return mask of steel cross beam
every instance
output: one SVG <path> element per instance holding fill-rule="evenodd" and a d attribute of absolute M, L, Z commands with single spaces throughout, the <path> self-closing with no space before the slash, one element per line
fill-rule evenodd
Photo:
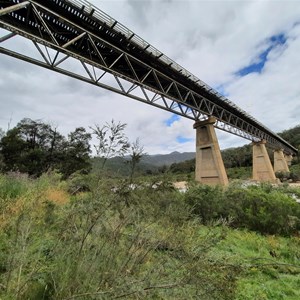
<path fill-rule="evenodd" d="M 193 120 L 204 120 L 213 115 L 217 120 L 215 127 L 253 141 L 267 140 L 269 146 L 278 149 L 283 149 L 286 154 L 296 154 L 297 150 L 280 137 L 193 75 L 121 24 L 85 0 L 0 0 L 0 27 L 10 32 L 0 38 L 0 53 L 8 55 L 109 90 Z M 17 36 L 21 36 L 32 41 L 32 46 L 37 50 L 25 55 L 22 51 L 13 51 L 6 46 L 6 41 Z M 80 64 L 80 68 L 74 68 L 76 62 Z"/>

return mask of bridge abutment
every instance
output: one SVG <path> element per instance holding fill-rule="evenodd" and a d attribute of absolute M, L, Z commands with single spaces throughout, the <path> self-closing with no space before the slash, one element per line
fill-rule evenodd
<path fill-rule="evenodd" d="M 278 150 L 275 150 L 274 153 L 274 172 L 289 172 L 288 162 L 287 161 L 286 157 L 285 157 L 282 149 Z"/>
<path fill-rule="evenodd" d="M 196 181 L 200 182 L 204 184 L 215 185 L 219 184 L 222 185 L 228 185 L 228 180 L 221 154 L 220 149 L 215 131 L 214 124 L 216 119 L 211 116 L 208 120 L 202 121 L 196 121 L 194 125 L 194 129 L 196 129 L 196 160 L 195 177 Z"/>
<path fill-rule="evenodd" d="M 253 180 L 259 181 L 262 182 L 277 182 L 277 181 L 271 162 L 265 145 L 267 141 L 263 140 L 259 142 L 254 142 L 252 143 L 253 155 Z"/>

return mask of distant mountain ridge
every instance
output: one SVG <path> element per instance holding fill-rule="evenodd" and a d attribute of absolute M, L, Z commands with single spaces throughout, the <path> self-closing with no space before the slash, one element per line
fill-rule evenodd
<path fill-rule="evenodd" d="M 143 156 L 137 166 L 136 171 L 137 173 L 146 174 L 154 174 L 158 172 L 160 168 L 169 168 L 172 164 L 176 165 L 177 164 L 184 163 L 185 161 L 189 161 L 195 158 L 195 152 L 187 152 L 181 153 L 176 151 L 169 154 L 165 154 L 147 155 Z M 130 159 L 129 155 L 124 157 L 115 157 L 108 159 L 106 164 L 105 169 L 115 174 L 119 174 L 122 176 L 128 176 L 130 173 L 130 165 L 127 163 Z M 96 157 L 92 158 L 93 169 L 95 170 L 101 168 L 103 162 L 103 158 Z"/>
<path fill-rule="evenodd" d="M 177 151 L 175 151 L 169 154 L 164 154 L 148 155 L 144 156 L 141 160 L 141 162 L 159 167 L 160 166 L 168 166 L 174 163 L 179 163 L 188 160 L 194 159 L 195 157 L 195 152 L 185 152 L 181 153 Z"/>

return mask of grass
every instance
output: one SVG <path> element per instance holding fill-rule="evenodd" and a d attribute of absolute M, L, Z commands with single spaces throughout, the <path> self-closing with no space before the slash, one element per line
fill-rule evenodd
<path fill-rule="evenodd" d="M 299 299 L 300 267 L 300 240 L 298 236 L 284 237 L 272 235 L 263 235 L 243 229 L 231 229 L 226 222 L 221 220 L 202 225 L 200 219 L 191 214 L 192 208 L 185 203 L 184 195 L 176 191 L 161 177 L 157 179 L 151 178 L 149 183 L 140 183 L 136 189 L 129 189 L 124 181 L 110 179 L 74 178 L 67 182 L 61 181 L 58 174 L 45 174 L 35 181 L 19 175 L 9 176 L 0 175 L 1 218 L 0 223 L 0 299 L 182 299 Z M 281 192 L 285 194 L 298 192 L 298 189 L 291 190 L 286 187 Z M 161 182 L 155 189 L 150 186 L 152 182 Z M 85 192 L 77 188 L 85 185 Z M 114 193 L 110 190 L 117 187 Z"/>
<path fill-rule="evenodd" d="M 299 286 L 300 278 L 300 248 L 299 250 L 300 241 L 299 237 L 286 238 L 275 236 L 263 236 L 253 232 L 237 230 L 230 230 L 226 238 L 217 248 L 217 254 L 227 256 L 230 263 L 239 263 L 243 268 L 243 272 L 238 281 L 236 295 L 236 299 L 300 299 L 300 294 Z M 271 256 L 270 251 L 275 255 Z"/>

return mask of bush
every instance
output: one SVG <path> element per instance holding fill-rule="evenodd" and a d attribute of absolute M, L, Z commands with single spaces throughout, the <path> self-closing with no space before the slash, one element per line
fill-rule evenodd
<path fill-rule="evenodd" d="M 300 174 L 299 174 L 292 172 L 276 172 L 276 174 L 275 174 L 278 179 L 280 179 L 281 182 L 291 181 L 293 182 L 297 182 L 300 178 Z"/>
<path fill-rule="evenodd" d="M 223 204 L 231 208 L 227 213 L 226 218 L 230 215 L 233 219 L 233 225 L 237 227 L 244 227 L 265 234 L 277 234 L 288 235 L 296 232 L 299 227 L 300 216 L 299 205 L 287 195 L 279 191 L 275 190 L 269 191 L 265 190 L 261 187 L 250 187 L 246 189 L 230 189 L 225 192 L 225 202 Z"/>
<path fill-rule="evenodd" d="M 252 168 L 250 167 L 238 167 L 234 168 L 230 168 L 226 169 L 227 175 L 229 179 L 233 179 L 246 180 L 250 178 L 251 178 L 252 172 Z"/>
<path fill-rule="evenodd" d="M 190 205 L 194 214 L 198 215 L 203 223 L 206 224 L 211 221 L 220 218 L 221 214 L 223 210 L 223 189 L 219 186 L 214 187 L 206 185 L 198 185 L 190 189 L 189 189 L 185 196 L 186 203 Z"/>
<path fill-rule="evenodd" d="M 239 186 L 230 186 L 227 190 L 223 190 L 219 187 L 212 187 L 200 185 L 189 190 L 185 196 L 185 200 L 192 208 L 193 213 L 200 217 L 204 224 L 216 219 L 223 218 L 230 220 L 233 227 L 245 228 L 259 232 L 263 234 L 274 234 L 289 235 L 297 232 L 300 228 L 300 207 L 298 203 L 288 195 L 282 191 L 274 189 L 271 185 L 252 186 L 247 188 Z"/>

